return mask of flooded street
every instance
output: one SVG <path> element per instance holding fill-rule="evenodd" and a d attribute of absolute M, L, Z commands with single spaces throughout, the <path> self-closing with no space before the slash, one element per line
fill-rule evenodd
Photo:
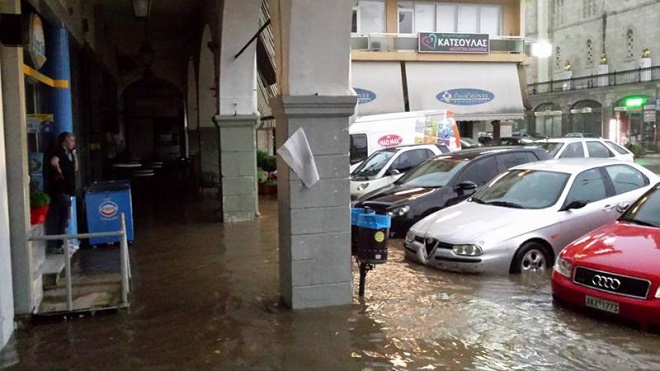
<path fill-rule="evenodd" d="M 193 204 L 171 209 L 149 209 L 136 216 L 136 240 L 131 249 L 134 284 L 130 309 L 109 314 L 91 316 L 52 323 L 22 325 L 0 355 L 0 366 L 15 370 L 54 369 L 268 369 L 272 370 L 315 369 L 349 370 L 388 369 L 660 369 L 660 334 L 646 334 L 632 328 L 595 320 L 553 305 L 548 274 L 525 277 L 470 276 L 437 271 L 405 260 L 401 240 L 392 240 L 388 263 L 368 272 L 365 299 L 358 299 L 358 268 L 353 262 L 355 302 L 350 306 L 309 310 L 291 311 L 278 304 L 277 204 L 271 200 L 261 203 L 263 216 L 254 222 L 225 225 L 218 223 L 213 214 L 215 203 Z M 104 271 L 102 264 L 92 269 L 79 267 L 80 272 Z"/>

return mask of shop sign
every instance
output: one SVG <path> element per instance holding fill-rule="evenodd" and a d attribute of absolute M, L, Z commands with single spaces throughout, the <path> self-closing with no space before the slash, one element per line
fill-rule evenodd
<path fill-rule="evenodd" d="M 643 112 L 643 121 L 646 122 L 655 122 L 656 120 L 656 114 L 655 107 L 652 108 L 654 109 L 645 109 Z"/>
<path fill-rule="evenodd" d="M 378 144 L 384 147 L 390 147 L 399 145 L 402 143 L 403 139 L 402 137 L 398 135 L 391 134 L 382 137 L 378 139 Z"/>
<path fill-rule="evenodd" d="M 418 51 L 421 53 L 489 53 L 490 44 L 489 41 L 489 34 L 453 33 L 438 33 L 420 32 L 418 36 Z"/>
<path fill-rule="evenodd" d="M 461 88 L 457 89 L 452 89 L 441 91 L 436 97 L 436 99 L 447 104 L 458 105 L 477 105 L 486 103 L 492 101 L 495 97 L 493 93 L 489 91 L 478 89 Z"/>
<path fill-rule="evenodd" d="M 373 92 L 365 89 L 359 88 L 354 88 L 354 91 L 357 93 L 358 97 L 358 104 L 366 104 L 375 100 L 377 95 Z"/>
<path fill-rule="evenodd" d="M 38 70 L 43 66 L 46 61 L 46 45 L 43 25 L 40 17 L 36 14 L 32 14 L 29 25 L 29 29 L 28 52 L 35 69 Z"/>

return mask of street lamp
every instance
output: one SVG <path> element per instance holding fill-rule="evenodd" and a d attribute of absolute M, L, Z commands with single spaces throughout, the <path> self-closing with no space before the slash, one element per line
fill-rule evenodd
<path fill-rule="evenodd" d="M 531 48 L 531 52 L 532 56 L 539 58 L 549 58 L 552 54 L 552 44 L 543 40 L 539 40 L 532 43 Z"/>
<path fill-rule="evenodd" d="M 151 4 L 151 0 L 132 0 L 132 4 L 134 13 L 135 18 L 148 18 L 150 15 Z"/>

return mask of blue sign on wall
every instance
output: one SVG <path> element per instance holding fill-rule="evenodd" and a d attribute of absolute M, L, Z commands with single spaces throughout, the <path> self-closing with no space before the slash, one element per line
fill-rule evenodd
<path fill-rule="evenodd" d="M 373 92 L 365 89 L 357 88 L 353 88 L 354 90 L 358 95 L 358 104 L 366 104 L 375 100 L 377 95 Z"/>
<path fill-rule="evenodd" d="M 463 88 L 459 89 L 451 89 L 442 91 L 435 97 L 440 101 L 448 104 L 457 105 L 475 105 L 487 103 L 494 99 L 495 95 L 491 92 L 479 89 L 470 89 Z"/>

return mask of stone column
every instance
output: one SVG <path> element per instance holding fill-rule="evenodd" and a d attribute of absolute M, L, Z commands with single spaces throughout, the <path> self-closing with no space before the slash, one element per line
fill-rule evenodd
<path fill-rule="evenodd" d="M 12 195 L 8 199 L 8 210 L 10 229 L 12 276 L 15 312 L 19 314 L 27 314 L 32 312 L 33 304 L 33 288 L 32 281 L 33 265 L 31 249 L 31 244 L 26 240 L 30 230 L 29 211 L 29 183 L 25 97 L 25 90 L 23 70 L 23 48 L 19 47 L 0 46 L 0 57 L 2 77 L 2 100 L 4 124 L 5 154 L 7 181 L 7 194 Z M 20 1 L 10 1 L 0 2 L 0 13 L 20 13 Z M 0 290 L 12 290 L 12 284 L 2 279 Z M 1 245 L 0 249 L 6 249 L 8 245 Z"/>
<path fill-rule="evenodd" d="M 10 108 L 4 108 L 2 89 L 0 89 L 0 350 L 5 346 L 13 333 L 14 325 L 14 298 L 12 280 L 12 258 L 10 238 L 10 218 L 8 202 L 7 166 L 6 162 L 5 139 L 5 125 L 3 111 Z M 2 75 L 5 73 L 0 73 L 0 86 L 2 86 Z M 6 55 L 3 49 L 1 53 L 3 60 Z M 22 53 L 22 48 L 16 48 L 18 53 Z M 0 71 L 4 72 L 4 64 L 0 67 Z M 4 13 L 5 9 L 0 6 Z"/>
<path fill-rule="evenodd" d="M 279 240 L 280 260 L 280 293 L 284 301 L 293 309 L 350 304 L 352 300 L 352 281 L 350 249 L 349 141 L 348 130 L 349 118 L 354 112 L 358 97 L 350 95 L 350 52 L 351 0 L 280 0 L 271 2 L 270 8 L 276 37 L 277 67 L 281 95 L 271 102 L 277 123 L 276 140 L 278 149 L 299 127 L 305 130 L 321 180 L 310 188 L 305 187 L 295 174 L 278 155 Z"/>
<path fill-rule="evenodd" d="M 219 114 L 214 119 L 219 132 L 220 184 L 222 216 L 223 222 L 236 222 L 254 219 L 257 211 L 256 142 L 256 127 L 259 122 L 256 91 L 256 42 L 248 43 L 259 29 L 258 20 L 261 0 L 225 0 L 222 9 L 220 28 L 221 38 L 219 60 L 220 81 L 219 86 Z"/>
<path fill-rule="evenodd" d="M 220 182 L 222 222 L 236 222 L 254 219 L 257 208 L 256 203 L 256 139 L 255 132 L 259 117 L 251 114 L 242 116 L 216 116 L 214 120 L 219 131 L 220 155 Z"/>

